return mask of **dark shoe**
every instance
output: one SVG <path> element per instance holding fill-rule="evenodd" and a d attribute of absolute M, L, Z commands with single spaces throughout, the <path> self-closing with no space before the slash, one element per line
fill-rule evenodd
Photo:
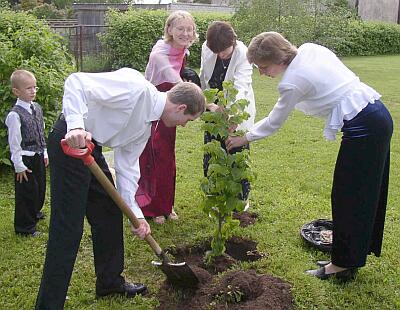
<path fill-rule="evenodd" d="M 45 214 L 43 212 L 39 211 L 36 215 L 37 220 L 40 220 L 45 219 Z"/>
<path fill-rule="evenodd" d="M 326 274 L 325 270 L 325 266 L 315 270 L 309 270 L 305 272 L 307 273 L 318 278 L 322 280 L 325 280 L 331 277 L 334 277 L 339 280 L 343 281 L 347 281 L 353 279 L 358 270 L 358 268 L 351 268 L 338 272 L 334 273 Z"/>
<path fill-rule="evenodd" d="M 32 233 L 31 236 L 32 237 L 38 237 L 42 234 L 38 231 L 36 231 Z"/>
<path fill-rule="evenodd" d="M 39 237 L 41 233 L 39 231 L 35 231 L 31 233 L 26 233 L 16 232 L 16 234 L 21 236 L 28 237 Z"/>
<path fill-rule="evenodd" d="M 143 284 L 139 283 L 130 283 L 126 282 L 117 287 L 118 288 L 100 289 L 96 288 L 96 294 L 97 298 L 98 298 L 110 295 L 121 295 L 130 298 L 140 294 L 140 295 L 144 295 L 148 293 L 147 286 Z"/>
<path fill-rule="evenodd" d="M 321 261 L 317 261 L 316 264 L 317 266 L 322 267 L 323 267 L 329 264 L 331 261 L 327 260 L 319 260 Z"/>

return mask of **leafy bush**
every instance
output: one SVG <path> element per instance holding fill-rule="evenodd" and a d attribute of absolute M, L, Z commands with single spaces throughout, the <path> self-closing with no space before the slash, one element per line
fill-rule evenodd
<path fill-rule="evenodd" d="M 254 0 L 252 1 L 242 1 L 232 19 L 233 25 L 238 35 L 244 42 L 249 43 L 254 36 L 265 31 L 275 31 L 280 32 L 285 35 L 288 39 L 294 42 L 296 37 L 309 37 L 310 33 L 310 21 L 306 17 L 308 13 L 303 3 L 298 0 L 286 0 L 288 1 L 274 0 L 265 1 L 263 0 Z"/>
<path fill-rule="evenodd" d="M 42 5 L 37 6 L 27 12 L 29 13 L 40 19 L 60 19 L 67 18 L 67 14 L 65 10 L 59 9 L 53 4 L 49 4 L 45 3 Z"/>
<path fill-rule="evenodd" d="M 281 33 L 289 40 L 296 45 L 300 45 L 306 42 L 313 42 L 321 44 L 331 49 L 341 56 L 356 55 L 396 54 L 400 52 L 400 25 L 378 22 L 363 22 L 358 18 L 354 9 L 350 8 L 346 0 L 337 0 L 333 1 L 325 0 L 313 1 L 312 4 L 307 4 L 303 1 L 297 0 L 288 0 L 283 2 L 279 0 L 254 0 L 250 2 L 242 2 L 232 19 L 233 24 L 240 38 L 247 43 L 257 34 L 266 31 L 276 31 Z"/>
<path fill-rule="evenodd" d="M 145 69 L 151 49 L 157 40 L 163 36 L 164 24 L 169 12 L 162 10 L 140 10 L 131 9 L 124 13 L 113 11 L 109 11 L 106 18 L 106 22 L 109 27 L 104 35 L 100 36 L 100 40 L 106 45 L 107 49 L 113 51 L 112 67 L 115 69 L 127 66 L 143 71 Z M 195 13 L 194 16 L 200 38 L 199 42 L 192 45 L 190 49 L 190 55 L 188 58 L 188 65 L 192 67 L 199 67 L 200 63 L 201 45 L 204 41 L 206 31 L 210 22 L 216 20 L 228 20 L 231 16 L 227 14 L 207 13 Z"/>
<path fill-rule="evenodd" d="M 64 78 L 74 70 L 72 60 L 60 42 L 61 38 L 50 30 L 50 29 L 45 23 L 26 13 L 17 13 L 9 11 L 0 11 L 0 98 L 1 102 L 0 111 L 0 164 L 10 164 L 9 160 L 7 136 L 7 129 L 4 123 L 7 114 L 15 102 L 16 98 L 12 95 L 9 79 L 12 72 L 17 68 L 29 70 L 35 74 L 37 80 L 37 84 L 40 88 L 38 92 L 36 100 L 43 108 L 45 121 L 47 129 L 50 128 L 61 108 L 61 99 L 63 88 Z"/>
<path fill-rule="evenodd" d="M 343 56 L 358 55 L 360 56 L 390 54 L 400 54 L 400 25 L 380 22 L 370 22 L 354 21 L 349 23 L 346 29 L 346 35 L 343 36 L 341 41 L 332 43 L 321 41 L 328 45 L 340 55 Z"/>
<path fill-rule="evenodd" d="M 10 7 L 10 3 L 6 0 L 0 0 L 0 10 L 5 9 L 9 9 Z"/>
<path fill-rule="evenodd" d="M 25 11 L 32 9 L 38 5 L 38 4 L 37 0 L 21 0 L 20 5 L 21 9 Z"/>

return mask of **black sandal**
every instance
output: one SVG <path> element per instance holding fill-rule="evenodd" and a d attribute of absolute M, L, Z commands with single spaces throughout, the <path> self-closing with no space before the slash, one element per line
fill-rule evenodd
<path fill-rule="evenodd" d="M 315 270 L 309 270 L 305 272 L 322 280 L 325 280 L 331 277 L 335 277 L 337 279 L 345 282 L 346 281 L 354 279 L 356 272 L 357 274 L 358 268 L 349 268 L 342 271 L 328 274 L 326 274 L 325 267 L 325 266 Z"/>

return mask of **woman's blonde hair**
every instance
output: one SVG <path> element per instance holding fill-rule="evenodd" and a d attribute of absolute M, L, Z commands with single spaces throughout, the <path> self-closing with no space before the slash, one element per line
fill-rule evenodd
<path fill-rule="evenodd" d="M 168 17 L 165 23 L 164 30 L 164 41 L 169 42 L 173 41 L 173 38 L 168 32 L 169 27 L 173 27 L 178 20 L 182 19 L 186 19 L 192 22 L 193 26 L 193 38 L 191 44 L 192 44 L 197 41 L 199 36 L 197 32 L 197 28 L 193 17 L 189 12 L 182 10 L 179 10 L 172 12 Z"/>
<path fill-rule="evenodd" d="M 247 57 L 249 62 L 258 64 L 263 63 L 268 63 L 289 65 L 297 53 L 297 48 L 286 39 L 280 34 L 276 32 L 263 32 L 253 38 L 250 43 L 247 53 Z"/>

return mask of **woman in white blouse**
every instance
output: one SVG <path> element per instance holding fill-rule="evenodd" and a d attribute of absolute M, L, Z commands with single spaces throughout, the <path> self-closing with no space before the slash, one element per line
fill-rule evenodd
<path fill-rule="evenodd" d="M 201 58 L 200 79 L 202 89 L 215 88 L 223 91 L 222 83 L 225 81 L 232 81 L 238 92 L 236 99 L 246 99 L 250 102 L 246 109 L 250 116 L 249 118 L 241 123 L 236 130 L 242 130 L 246 131 L 254 125 L 256 111 L 254 95 L 252 85 L 252 79 L 253 69 L 246 57 L 247 49 L 246 45 L 240 41 L 236 39 L 237 35 L 232 27 L 229 23 L 222 21 L 214 21 L 209 25 L 206 35 L 206 40 L 202 46 Z M 248 180 L 242 180 L 242 193 L 241 197 L 246 203 L 245 211 L 249 206 L 248 198 L 250 190 L 250 184 Z M 207 143 L 215 139 L 221 142 L 221 147 L 226 149 L 225 142 L 218 137 L 213 136 L 207 132 L 205 132 L 204 142 Z M 203 161 L 204 175 L 207 176 L 208 168 L 208 164 L 210 157 L 207 153 Z M 215 103 L 209 103 L 206 108 L 214 113 L 219 108 Z M 230 149 L 232 154 L 243 150 L 243 147 L 235 149 Z M 249 148 L 247 144 L 244 148 Z"/>
<path fill-rule="evenodd" d="M 301 45 L 298 49 L 277 32 L 265 32 L 254 37 L 249 46 L 247 55 L 249 62 L 258 66 L 260 74 L 272 77 L 282 75 L 278 88 L 280 97 L 268 116 L 258 122 L 242 137 L 229 137 L 226 142 L 228 150 L 268 136 L 280 128 L 291 112 L 295 108 L 306 114 L 325 119 L 324 136 L 329 140 L 334 140 L 337 132 L 342 131 L 342 139 L 335 167 L 331 197 L 333 222 L 334 226 L 331 262 L 316 262 L 321 268 L 306 272 L 323 280 L 333 276 L 342 280 L 352 279 L 359 267 L 365 266 L 367 255 L 373 253 L 379 257 L 381 253 L 388 189 L 390 153 L 390 142 L 393 130 L 393 123 L 390 114 L 380 100 L 380 94 L 365 84 L 328 49 L 319 45 L 308 43 Z"/>

